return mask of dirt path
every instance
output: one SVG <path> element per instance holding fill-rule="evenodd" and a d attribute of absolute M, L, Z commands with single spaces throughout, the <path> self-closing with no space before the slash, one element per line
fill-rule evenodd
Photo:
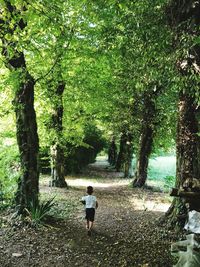
<path fill-rule="evenodd" d="M 98 197 L 99 207 L 96 214 L 96 219 L 95 228 L 91 237 L 88 237 L 86 232 L 83 218 L 84 214 L 83 208 L 80 204 L 74 205 L 74 210 L 70 211 L 71 216 L 67 217 L 63 216 L 59 219 L 48 221 L 51 227 L 43 228 L 36 230 L 17 225 L 11 228 L 10 226 L 3 227 L 0 231 L 0 266 L 4 267 L 21 266 L 39 266 L 72 267 L 77 266 L 81 267 L 98 266 L 105 267 L 109 266 L 114 267 L 121 267 L 125 266 L 132 267 L 146 266 L 155 267 L 172 267 L 172 259 L 170 255 L 170 246 L 173 241 L 177 239 L 177 235 L 173 231 L 165 230 L 164 227 L 158 225 L 158 220 L 169 205 L 165 194 L 136 189 L 132 189 L 127 186 L 130 181 L 118 178 L 122 175 L 109 170 L 106 162 L 99 162 L 89 167 L 83 175 L 87 177 L 83 179 L 80 177 L 76 178 L 68 177 L 68 182 L 70 186 L 70 190 L 62 189 L 48 188 L 48 180 L 43 180 L 41 184 L 41 193 L 47 195 L 55 194 L 59 198 L 57 210 L 61 215 L 62 210 L 66 211 L 66 202 L 70 199 L 71 203 L 78 203 L 81 196 L 85 194 L 85 187 L 88 185 L 93 185 L 95 189 L 95 195 Z M 88 177 L 95 177 L 99 177 L 95 179 L 89 179 Z"/>

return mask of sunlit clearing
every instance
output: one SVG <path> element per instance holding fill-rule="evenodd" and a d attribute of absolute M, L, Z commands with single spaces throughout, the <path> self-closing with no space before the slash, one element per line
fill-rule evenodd
<path fill-rule="evenodd" d="M 67 181 L 70 186 L 81 187 L 93 186 L 97 188 L 104 188 L 115 187 L 119 187 L 124 185 L 128 185 L 130 182 L 130 180 L 113 180 L 109 182 L 102 182 L 90 180 L 81 179 L 77 179 L 69 180 L 67 178 Z"/>
<path fill-rule="evenodd" d="M 174 156 L 158 156 L 160 157 L 151 158 L 149 161 L 148 175 L 149 179 L 154 179 L 158 180 L 163 179 L 167 176 L 175 176 L 176 168 L 176 157 Z"/>

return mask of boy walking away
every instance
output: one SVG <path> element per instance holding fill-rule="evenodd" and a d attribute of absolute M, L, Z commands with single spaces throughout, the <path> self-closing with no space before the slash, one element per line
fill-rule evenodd
<path fill-rule="evenodd" d="M 91 236 L 91 231 L 93 226 L 95 215 L 95 209 L 98 208 L 98 203 L 95 196 L 91 195 L 93 194 L 93 188 L 92 186 L 88 186 L 87 189 L 87 194 L 89 195 L 82 197 L 81 201 L 85 206 L 86 218 L 85 216 L 86 222 L 86 228 L 88 232 L 88 235 Z"/>

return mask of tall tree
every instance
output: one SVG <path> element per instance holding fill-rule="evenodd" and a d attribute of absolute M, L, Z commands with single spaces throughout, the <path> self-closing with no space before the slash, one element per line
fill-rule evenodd
<path fill-rule="evenodd" d="M 109 147 L 108 154 L 108 162 L 111 164 L 109 165 L 115 166 L 117 158 L 117 147 L 115 142 L 115 138 L 113 137 Z"/>
<path fill-rule="evenodd" d="M 133 182 L 133 186 L 140 187 L 144 186 L 146 182 L 147 178 L 147 172 L 148 168 L 149 158 L 151 154 L 153 145 L 153 141 L 155 134 L 157 124 L 158 120 L 158 114 L 156 106 L 156 100 L 160 92 L 160 87 L 155 86 L 153 90 L 151 92 L 147 90 L 144 94 L 143 101 L 143 108 L 141 124 L 141 132 L 139 144 L 139 148 L 138 152 L 136 169 L 135 174 L 135 178 Z"/>
<path fill-rule="evenodd" d="M 116 170 L 119 171 L 123 171 L 124 173 L 124 177 L 130 177 L 131 174 L 130 174 L 132 162 L 133 152 L 133 145 L 132 140 L 133 142 L 133 136 L 131 132 L 129 131 L 124 130 L 121 134 L 120 141 L 120 146 L 118 155 L 116 163 Z"/>
<path fill-rule="evenodd" d="M 119 151 L 116 163 L 116 168 L 117 172 L 121 171 L 123 170 L 123 166 L 125 161 L 126 148 L 127 138 L 126 133 L 122 132 L 124 133 L 121 133 L 120 140 L 120 144 Z"/>
<path fill-rule="evenodd" d="M 63 134 L 62 135 L 63 127 L 62 123 L 63 115 L 63 103 L 62 98 L 65 86 L 65 82 L 59 82 L 57 86 L 56 90 L 54 90 L 54 102 L 53 100 L 54 105 L 53 112 L 51 120 L 51 126 L 53 129 L 55 133 L 55 138 L 51 146 L 51 176 L 52 180 L 51 182 L 51 186 L 62 187 L 67 187 L 67 184 L 65 180 L 65 172 L 64 163 L 65 159 L 64 155 Z"/>
<path fill-rule="evenodd" d="M 11 74 L 16 74 L 18 81 L 15 85 L 15 97 L 13 102 L 15 109 L 16 116 L 17 138 L 18 147 L 19 147 L 21 167 L 21 174 L 18 183 L 18 187 L 16 197 L 16 203 L 19 208 L 19 212 L 23 212 L 24 207 L 29 207 L 31 201 L 38 202 L 38 190 L 39 192 L 38 183 L 39 176 L 38 165 L 38 157 L 39 143 L 37 131 L 36 115 L 34 108 L 34 88 L 35 80 L 29 72 L 26 65 L 25 54 L 22 47 L 20 47 L 18 41 L 24 33 L 27 25 L 24 16 L 27 9 L 27 1 L 24 1 L 22 5 L 15 5 L 12 1 L 6 0 L 1 4 L 1 13 L 0 24 L 2 47 L 2 54 L 5 64 L 10 70 Z"/>
<path fill-rule="evenodd" d="M 151 115 L 153 109 L 157 110 L 156 95 L 151 94 L 153 90 L 149 84 L 157 84 L 165 89 L 165 95 L 169 87 L 170 82 L 171 69 L 169 55 L 170 49 L 171 34 L 168 27 L 166 27 L 166 18 L 161 8 L 165 5 L 165 1 L 156 1 L 153 6 L 151 1 L 147 0 L 141 2 L 136 2 L 124 1 L 123 3 L 107 1 L 100 16 L 105 16 L 104 21 L 104 26 L 102 33 L 104 40 L 104 46 L 107 53 L 111 56 L 115 55 L 115 62 L 113 71 L 115 78 L 115 88 L 113 92 L 112 100 L 115 104 L 115 109 L 112 113 L 112 119 L 113 121 L 111 125 L 118 129 L 118 133 L 122 131 L 124 123 L 127 124 L 131 134 L 134 137 L 132 141 L 136 150 L 140 151 L 141 157 L 139 165 L 140 172 L 147 173 L 148 159 L 152 149 L 152 135 L 151 131 L 157 123 L 155 115 Z M 139 131 L 142 116 L 144 116 L 144 126 L 142 127 L 143 135 L 140 139 L 143 145 L 143 149 L 138 148 L 139 138 Z M 138 176 L 135 182 L 140 186 L 145 183 L 146 178 L 141 181 Z M 116 168 L 120 169 L 120 159 L 123 154 L 120 151 Z M 149 96 L 149 101 L 144 102 L 144 94 L 146 94 L 146 100 Z M 125 147 L 125 142 L 121 142 L 121 147 Z M 143 144 L 147 141 L 148 147 Z M 103 5 L 101 0 L 99 5 Z M 144 148 L 146 149 L 146 156 Z"/>
<path fill-rule="evenodd" d="M 199 108 L 197 103 L 199 94 L 198 91 L 199 83 L 197 82 L 200 71 L 200 46 L 196 43 L 195 39 L 199 34 L 199 29 L 200 21 L 199 17 L 200 7 L 200 1 L 180 1 L 177 0 L 170 3 L 167 10 L 167 15 L 170 10 L 169 22 L 175 35 L 175 42 L 176 48 L 184 47 L 183 52 L 176 60 L 176 64 L 178 68 L 182 87 L 179 93 L 178 115 L 177 132 L 177 160 L 176 187 L 179 189 L 183 188 L 192 189 L 193 182 L 200 179 L 200 165 L 199 154 L 200 150 L 199 125 Z M 170 218 L 170 221 L 179 225 L 184 225 L 188 211 L 183 200 L 178 198 L 174 200 L 166 215 Z M 196 209 L 200 209 L 199 203 L 195 208 Z M 190 204 L 190 209 L 194 208 Z M 181 36 L 185 36 L 184 40 Z"/>

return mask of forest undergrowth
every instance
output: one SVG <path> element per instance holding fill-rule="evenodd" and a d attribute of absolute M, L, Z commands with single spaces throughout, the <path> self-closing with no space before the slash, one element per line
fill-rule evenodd
<path fill-rule="evenodd" d="M 170 202 L 168 194 L 145 189 L 133 189 L 129 186 L 130 180 L 121 178 L 121 174 L 113 171 L 102 165 L 91 165 L 80 177 L 66 177 L 70 188 L 68 189 L 49 188 L 48 177 L 42 178 L 40 184 L 40 193 L 42 199 L 49 199 L 54 197 L 55 204 L 51 211 L 50 215 L 43 226 L 36 228 L 32 228 L 19 223 L 16 219 L 11 219 L 11 215 L 9 211 L 5 211 L 1 215 L 0 242 L 0 266 L 5 267 L 23 266 L 60 267 L 64 266 L 71 267 L 77 266 L 82 267 L 95 266 L 108 267 L 137 267 L 141 266 L 146 267 L 171 267 L 174 260 L 170 254 L 170 245 L 181 237 L 174 229 L 170 229 L 165 226 L 160 224 L 160 219 L 169 206 Z M 85 230 L 84 214 L 84 209 L 79 200 L 85 193 L 85 189 L 87 185 L 93 185 L 99 204 L 96 215 L 95 227 L 90 238 Z"/>

